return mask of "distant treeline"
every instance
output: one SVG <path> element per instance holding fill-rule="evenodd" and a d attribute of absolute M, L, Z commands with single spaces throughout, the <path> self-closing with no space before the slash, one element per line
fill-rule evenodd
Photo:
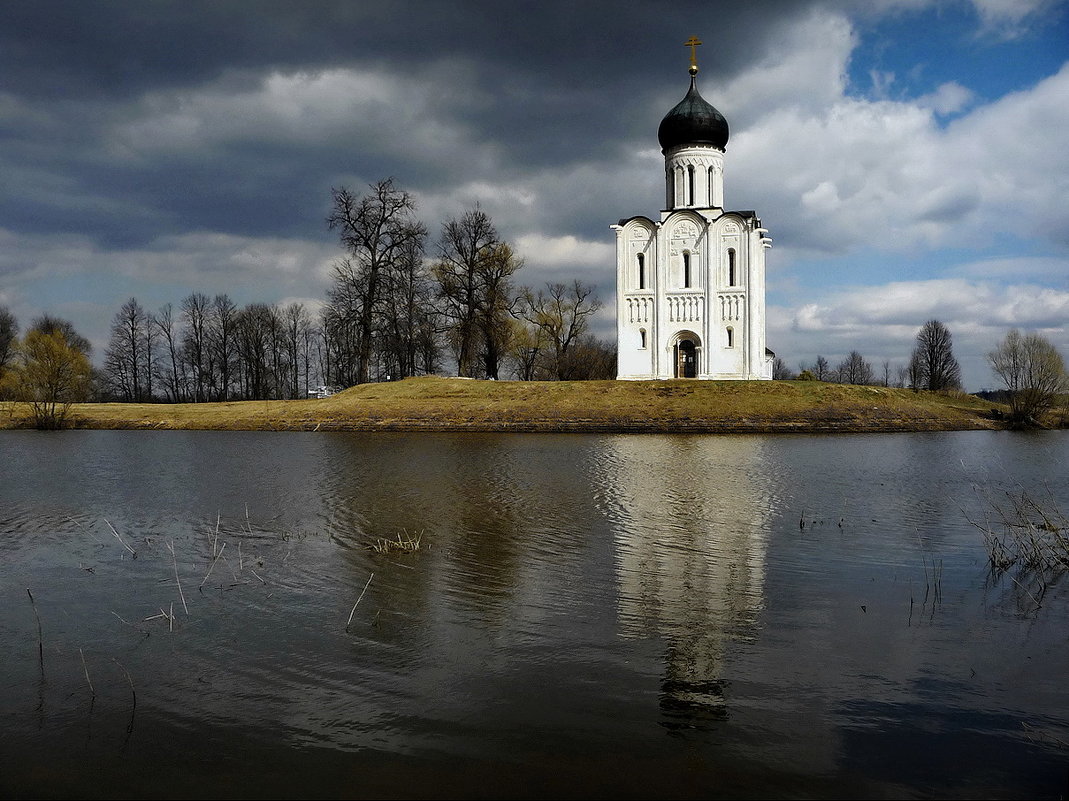
<path fill-rule="evenodd" d="M 888 359 L 876 368 L 855 349 L 834 366 L 824 356 L 818 355 L 813 363 L 801 363 L 798 373 L 793 372 L 781 358 L 776 357 L 773 367 L 773 378 L 779 380 L 810 380 L 859 385 L 877 385 L 918 390 L 945 391 L 961 389 L 961 368 L 953 352 L 952 335 L 941 321 L 934 319 L 926 322 L 917 333 L 908 366 L 895 365 Z"/>
<path fill-rule="evenodd" d="M 589 334 L 589 323 L 601 306 L 591 287 L 578 280 L 548 284 L 537 290 L 513 283 L 523 263 L 478 205 L 443 223 L 429 258 L 427 228 L 416 218 L 413 198 L 387 178 L 370 186 L 367 194 L 359 197 L 344 189 L 333 190 L 329 227 L 337 232 L 345 255 L 334 264 L 324 304 L 313 309 L 301 303 L 238 305 L 228 294 L 191 293 L 152 312 L 130 297 L 114 315 L 107 345 L 84 391 L 99 400 L 188 402 L 304 398 L 324 387 L 340 387 L 442 372 L 474 378 L 552 380 L 615 378 L 617 346 Z M 29 330 L 55 334 L 72 350 L 90 360 L 90 344 L 66 321 L 46 316 L 33 322 Z M 8 309 L 0 306 L 0 374 L 13 363 L 20 343 L 18 322 Z M 16 394 L 10 381 L 2 391 L 11 398 Z"/>

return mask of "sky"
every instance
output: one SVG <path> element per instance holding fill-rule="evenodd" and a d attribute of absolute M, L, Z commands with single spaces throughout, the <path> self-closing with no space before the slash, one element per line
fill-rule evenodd
<path fill-rule="evenodd" d="M 603 305 L 594 333 L 615 336 L 615 221 L 637 215 L 659 218 L 665 188 L 656 126 L 689 88 L 687 38 L 697 35 L 700 91 L 728 120 L 731 132 L 725 157 L 725 206 L 756 210 L 775 242 L 767 258 L 767 344 L 794 370 L 822 355 L 833 364 L 856 349 L 877 369 L 904 367 L 922 323 L 937 318 L 949 327 L 968 391 L 998 387 L 985 358 L 1010 328 L 1039 332 L 1069 354 L 1069 0 L 874 0 L 735 2 L 488 2 L 247 2 L 40 1 L 0 3 L 0 300 L 25 327 L 44 312 L 69 319 L 102 353 L 115 312 L 132 296 L 150 311 L 194 293 L 228 293 L 236 303 L 321 303 L 342 248 L 326 224 L 334 187 L 360 193 L 387 176 L 415 197 L 433 259 L 442 223 L 479 204 L 526 263 L 515 278 L 529 287 L 578 278 L 595 286 Z"/>

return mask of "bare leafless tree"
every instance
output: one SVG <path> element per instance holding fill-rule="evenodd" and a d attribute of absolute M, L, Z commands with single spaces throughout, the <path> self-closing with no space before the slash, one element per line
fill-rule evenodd
<path fill-rule="evenodd" d="M 490 217 L 477 204 L 458 218 L 449 219 L 443 224 L 439 244 L 439 260 L 434 264 L 433 273 L 438 285 L 440 309 L 446 319 L 448 338 L 453 348 L 459 376 L 475 376 L 477 350 L 478 320 L 482 294 L 480 276 L 482 263 L 490 256 L 498 242 L 498 234 Z"/>
<path fill-rule="evenodd" d="M 872 383 L 873 373 L 871 366 L 857 350 L 851 352 L 839 365 L 837 369 L 839 383 L 848 384 L 867 385 Z"/>
<path fill-rule="evenodd" d="M 341 243 L 350 256 L 334 274 L 331 291 L 328 295 L 336 321 L 351 327 L 351 333 L 355 335 L 355 376 L 357 384 L 370 380 L 373 340 L 381 295 L 387 271 L 416 243 L 421 249 L 427 234 L 425 226 L 414 217 L 415 201 L 408 193 L 396 188 L 391 177 L 372 184 L 367 195 L 358 198 L 345 188 L 332 190 L 333 208 L 328 218 L 329 228 L 338 231 Z"/>
<path fill-rule="evenodd" d="M 150 317 L 135 298 L 129 298 L 114 316 L 108 345 L 104 353 L 104 378 L 109 390 L 122 400 L 139 402 L 152 399 L 152 378 L 154 357 L 153 346 L 155 332 Z"/>
<path fill-rule="evenodd" d="M 919 354 L 914 350 L 911 354 L 910 360 L 907 367 L 907 375 L 909 387 L 917 392 L 924 388 L 924 371 Z"/>
<path fill-rule="evenodd" d="M 302 394 L 300 381 L 302 372 L 307 376 L 308 370 L 307 362 L 302 366 L 302 342 L 307 341 L 307 333 L 311 327 L 311 318 L 303 304 L 299 302 L 292 302 L 281 310 L 281 316 L 285 339 L 285 354 L 288 370 L 285 386 L 289 397 L 297 398 L 307 394 L 307 385 Z"/>
<path fill-rule="evenodd" d="M 885 359 L 882 364 L 882 385 L 889 388 L 892 384 L 892 364 L 890 359 Z"/>
<path fill-rule="evenodd" d="M 282 327 L 276 309 L 268 304 L 254 303 L 243 308 L 238 315 L 236 328 L 243 396 L 248 399 L 268 399 L 277 397 L 274 349 L 278 332 Z"/>
<path fill-rule="evenodd" d="M 511 246 L 506 243 L 497 243 L 482 263 L 479 270 L 481 290 L 477 321 L 484 373 L 487 378 L 495 379 L 499 378 L 500 363 L 508 348 L 513 329 L 512 325 L 513 315 L 518 299 L 511 280 L 513 275 L 522 267 L 523 261 L 516 256 Z"/>
<path fill-rule="evenodd" d="M 184 370 L 184 363 L 180 355 L 180 342 L 179 335 L 175 328 L 173 306 L 169 303 L 161 307 L 157 314 L 153 316 L 152 321 L 166 349 L 166 353 L 157 366 L 157 375 L 164 384 L 167 397 L 173 402 L 180 402 L 186 398 L 186 392 Z"/>
<path fill-rule="evenodd" d="M 84 354 L 87 358 L 91 356 L 92 346 L 88 339 L 76 331 L 73 324 L 68 320 L 48 314 L 44 314 L 34 319 L 27 333 L 33 331 L 45 334 L 59 334 L 70 347 Z"/>
<path fill-rule="evenodd" d="M 210 360 L 208 337 L 208 318 L 210 311 L 210 299 L 203 293 L 193 292 L 181 301 L 181 313 L 183 328 L 182 350 L 187 362 L 192 382 L 192 401 L 203 402 L 207 400 L 207 389 L 209 384 Z"/>
<path fill-rule="evenodd" d="M 454 351 L 459 375 L 471 377 L 481 376 L 497 379 L 511 330 L 510 319 L 516 300 L 511 278 L 523 264 L 509 244 L 501 241 L 490 217 L 477 204 L 459 217 L 443 223 L 439 246 L 440 257 L 432 269 L 438 285 L 439 307 L 445 319 L 447 337 Z"/>
<path fill-rule="evenodd" d="M 810 371 L 815 379 L 819 381 L 828 381 L 832 380 L 832 369 L 824 356 L 818 355 Z"/>
<path fill-rule="evenodd" d="M 909 384 L 910 376 L 910 371 L 909 367 L 900 365 L 896 368 L 894 386 L 897 388 L 905 388 Z"/>
<path fill-rule="evenodd" d="M 218 400 L 225 401 L 230 399 L 233 387 L 233 374 L 237 357 L 236 334 L 238 307 L 227 293 L 215 295 L 208 312 L 206 323 L 206 333 L 207 345 L 211 353 L 212 374 L 209 379 L 213 396 Z"/>
<path fill-rule="evenodd" d="M 778 356 L 773 360 L 773 369 L 772 376 L 773 380 L 794 380 L 797 376 L 790 368 L 784 359 Z"/>
<path fill-rule="evenodd" d="M 946 326 L 939 320 L 933 319 L 926 322 L 918 332 L 912 358 L 916 359 L 918 373 L 916 387 L 934 391 L 961 389 L 961 371 L 959 363 L 953 354 L 952 337 Z"/>
<path fill-rule="evenodd" d="M 569 359 L 570 365 L 571 380 L 611 380 L 617 377 L 617 346 L 615 340 L 602 340 L 590 334 L 585 334 L 572 346 Z"/>
<path fill-rule="evenodd" d="M 561 283 L 547 282 L 545 289 L 536 293 L 529 288 L 522 289 L 518 314 L 535 328 L 548 345 L 548 356 L 550 361 L 547 372 L 557 380 L 572 380 L 573 368 L 570 357 L 573 344 L 586 333 L 591 319 L 601 307 L 601 303 L 593 293 L 593 288 L 576 279 L 571 286 Z"/>
<path fill-rule="evenodd" d="M 1069 379 L 1063 357 L 1049 340 L 1036 333 L 1022 335 L 1017 329 L 1012 329 L 987 358 L 994 372 L 1002 381 L 1009 395 L 1012 418 L 1020 424 L 1036 424 L 1041 421 L 1042 415 L 1052 408 L 1060 394 L 1069 392 Z"/>
<path fill-rule="evenodd" d="M 435 307 L 435 282 L 425 262 L 422 247 L 413 242 L 402 253 L 388 272 L 387 288 L 384 294 L 382 322 L 383 348 L 387 352 L 388 372 L 392 378 L 403 378 L 421 373 L 428 355 L 433 363 L 438 359 L 434 353 L 438 348 L 437 330 L 441 327 Z"/>

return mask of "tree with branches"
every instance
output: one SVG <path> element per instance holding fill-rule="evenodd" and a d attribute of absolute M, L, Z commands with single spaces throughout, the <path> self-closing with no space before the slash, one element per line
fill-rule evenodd
<path fill-rule="evenodd" d="M 19 329 L 16 317 L 5 306 L 0 306 L 0 380 L 2 380 L 4 372 L 13 361 L 15 355 Z"/>
<path fill-rule="evenodd" d="M 830 381 L 834 378 L 832 369 L 827 359 L 823 355 L 818 355 L 812 367 L 809 368 L 809 371 L 815 380 L 822 381 Z"/>
<path fill-rule="evenodd" d="M 349 255 L 335 270 L 328 300 L 331 304 L 335 323 L 346 326 L 355 343 L 355 384 L 370 381 L 373 344 L 384 284 L 389 270 L 414 246 L 422 250 L 427 233 L 426 227 L 414 217 L 416 205 L 410 194 L 395 187 L 391 177 L 370 185 L 370 193 L 360 198 L 344 188 L 332 190 L 333 207 L 327 221 L 330 229 L 338 231 L 340 242 Z"/>
<path fill-rule="evenodd" d="M 91 388 L 92 370 L 88 356 L 82 348 L 72 343 L 87 342 L 73 331 L 73 327 L 65 321 L 59 321 L 67 325 L 51 325 L 46 331 L 33 326 L 17 345 L 14 362 L 3 378 L 6 394 L 17 400 L 30 404 L 36 427 L 42 429 L 57 429 L 65 426 L 71 403 L 87 400 Z"/>
<path fill-rule="evenodd" d="M 446 332 L 454 351 L 459 375 L 473 377 L 480 375 L 496 380 L 509 338 L 511 313 L 517 299 L 510 279 L 523 264 L 509 244 L 501 241 L 490 217 L 477 204 L 459 217 L 443 223 L 439 246 L 440 257 L 432 270 L 438 285 L 440 309 L 446 321 Z"/>
<path fill-rule="evenodd" d="M 151 318 L 151 322 L 166 348 L 165 357 L 158 360 L 156 367 L 156 376 L 163 386 L 165 397 L 173 402 L 182 402 L 186 396 L 186 383 L 179 336 L 176 330 L 176 324 L 172 304 L 167 303 Z"/>
<path fill-rule="evenodd" d="M 92 353 L 92 346 L 88 339 L 76 331 L 73 324 L 69 320 L 45 314 L 33 319 L 29 331 L 45 334 L 59 334 L 69 347 L 80 352 L 89 359 Z"/>
<path fill-rule="evenodd" d="M 961 389 L 961 371 L 959 363 L 953 354 L 952 337 L 946 326 L 939 320 L 933 319 L 926 322 L 919 331 L 916 338 L 916 344 L 911 357 L 911 365 L 914 372 L 915 388 L 939 391 Z"/>
<path fill-rule="evenodd" d="M 524 265 L 522 259 L 518 258 L 509 244 L 501 242 L 495 245 L 487 255 L 480 267 L 481 296 L 477 319 L 477 325 L 479 330 L 483 372 L 486 377 L 496 380 L 499 376 L 500 363 L 509 347 L 509 340 L 513 330 L 511 324 L 517 297 L 510 278 Z"/>
<path fill-rule="evenodd" d="M 994 372 L 1002 381 L 1009 396 L 1012 421 L 1024 425 L 1035 425 L 1039 423 L 1043 415 L 1052 408 L 1060 395 L 1069 391 L 1069 379 L 1063 357 L 1049 340 L 1036 333 L 1022 334 L 1014 328 L 988 356 L 988 360 Z"/>
<path fill-rule="evenodd" d="M 181 301 L 181 316 L 184 326 L 182 344 L 192 382 L 192 398 L 194 402 L 203 402 L 208 400 L 208 377 L 211 371 L 211 358 L 208 335 L 210 300 L 207 295 L 194 291 Z"/>
<path fill-rule="evenodd" d="M 592 318 L 602 306 L 594 293 L 593 288 L 576 279 L 571 286 L 561 283 L 547 282 L 545 289 L 537 292 L 525 287 L 521 293 L 519 315 L 537 330 L 539 335 L 547 344 L 546 352 L 550 360 L 546 372 L 558 380 L 574 380 L 577 372 L 571 358 L 573 345 L 586 333 Z"/>
<path fill-rule="evenodd" d="M 872 384 L 873 372 L 871 366 L 858 351 L 854 350 L 844 358 L 837 368 L 838 382 L 844 384 L 867 385 Z"/>
<path fill-rule="evenodd" d="M 401 252 L 400 256 L 387 273 L 387 285 L 384 293 L 382 323 L 382 347 L 384 351 L 389 375 L 395 378 L 403 378 L 432 370 L 425 369 L 427 362 L 436 363 L 438 347 L 437 331 L 440 326 L 439 315 L 435 309 L 435 282 L 425 262 L 422 247 L 413 242 Z"/>
<path fill-rule="evenodd" d="M 772 376 L 773 380 L 793 380 L 797 378 L 796 374 L 791 370 L 789 366 L 783 358 L 776 356 L 773 362 L 773 371 Z"/>
<path fill-rule="evenodd" d="M 129 298 L 113 318 L 109 342 L 104 352 L 103 374 L 108 390 L 122 400 L 139 402 L 151 400 L 155 338 L 157 333 L 150 317 L 135 298 Z"/>
<path fill-rule="evenodd" d="M 447 322 L 447 333 L 457 364 L 458 376 L 473 377 L 475 370 L 479 311 L 481 304 L 480 274 L 482 265 L 498 242 L 498 235 L 491 218 L 476 205 L 458 218 L 449 219 L 443 224 L 439 244 L 439 258 L 432 270 L 438 285 L 440 308 Z"/>

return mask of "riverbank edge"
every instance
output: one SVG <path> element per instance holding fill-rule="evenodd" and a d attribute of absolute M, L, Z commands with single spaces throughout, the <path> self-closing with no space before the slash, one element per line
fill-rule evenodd
<path fill-rule="evenodd" d="M 385 384 L 363 384 L 328 398 L 278 401 L 244 401 L 189 404 L 83 403 L 70 406 L 67 428 L 105 430 L 325 431 L 329 432 L 693 434 L 738 434 L 893 433 L 1007 429 L 1002 409 L 975 396 L 806 382 L 497 382 L 426 377 Z M 0 428 L 33 428 L 33 421 L 25 404 L 0 403 Z"/>

